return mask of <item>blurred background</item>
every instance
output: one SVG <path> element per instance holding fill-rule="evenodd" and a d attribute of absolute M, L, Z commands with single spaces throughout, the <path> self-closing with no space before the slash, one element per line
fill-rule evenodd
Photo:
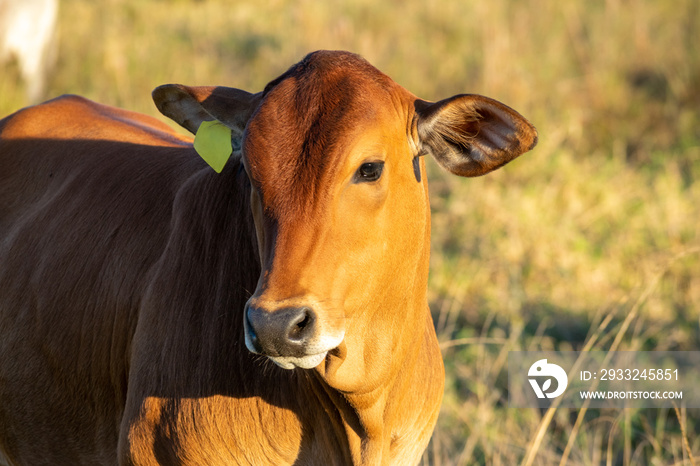
<path fill-rule="evenodd" d="M 430 304 L 445 359 L 447 378 L 443 409 L 431 443 L 422 461 L 426 465 L 514 464 L 559 465 L 690 465 L 700 461 L 700 410 L 679 409 L 539 411 L 507 408 L 507 352 L 517 350 L 700 350 L 700 3 L 696 0 L 534 0 L 526 2 L 513 0 L 352 0 L 346 1 L 274 0 L 238 1 L 210 0 L 60 0 L 56 32 L 46 48 L 45 80 L 27 75 L 22 58 L 7 52 L 0 68 L 0 114 L 6 115 L 33 101 L 73 92 L 104 103 L 159 116 L 149 94 L 159 84 L 226 85 L 256 92 L 311 50 L 344 49 L 357 52 L 419 97 L 434 101 L 460 93 L 480 93 L 504 102 L 526 116 L 540 131 L 538 147 L 486 178 L 459 179 L 429 164 L 433 226 Z"/>

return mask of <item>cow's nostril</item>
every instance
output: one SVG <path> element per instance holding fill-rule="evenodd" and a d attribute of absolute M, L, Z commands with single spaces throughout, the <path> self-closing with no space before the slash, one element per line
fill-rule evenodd
<path fill-rule="evenodd" d="M 314 318 L 311 309 L 305 307 L 298 310 L 299 314 L 293 320 L 289 328 L 288 338 L 291 341 L 299 343 L 303 343 L 308 337 L 309 332 L 310 334 Z"/>
<path fill-rule="evenodd" d="M 301 329 L 305 328 L 310 321 L 310 317 L 307 315 L 305 315 L 303 319 L 304 320 L 302 320 L 296 324 L 299 329 Z"/>

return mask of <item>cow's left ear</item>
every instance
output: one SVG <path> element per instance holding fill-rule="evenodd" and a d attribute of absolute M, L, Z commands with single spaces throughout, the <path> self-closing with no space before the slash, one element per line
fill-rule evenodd
<path fill-rule="evenodd" d="M 219 120 L 231 129 L 234 136 L 242 133 L 250 117 L 257 107 L 262 97 L 262 93 L 253 94 L 239 89 L 224 87 L 192 87 L 176 84 L 168 84 L 157 87 L 151 95 L 157 107 L 162 114 L 170 118 L 195 135 L 203 121 Z"/>
<path fill-rule="evenodd" d="M 434 103 L 419 100 L 415 102 L 418 136 L 422 151 L 431 153 L 440 165 L 456 175 L 468 177 L 480 176 L 496 169 L 534 147 L 537 142 L 537 129 L 518 113 L 509 107 L 495 100 L 478 95 L 459 95 Z"/>

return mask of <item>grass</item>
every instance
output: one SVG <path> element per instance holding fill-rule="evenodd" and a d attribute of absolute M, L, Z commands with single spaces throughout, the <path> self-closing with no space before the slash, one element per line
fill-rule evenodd
<path fill-rule="evenodd" d="M 484 94 L 507 103 L 528 117 L 541 131 L 537 149 L 487 177 L 466 180 L 448 176 L 433 165 L 429 167 L 433 221 L 433 251 L 430 285 L 430 302 L 446 362 L 447 381 L 443 411 L 423 463 L 437 465 L 500 464 L 638 465 L 696 464 L 700 455 L 700 411 L 689 409 L 543 411 L 507 409 L 506 355 L 511 350 L 584 349 L 700 350 L 700 39 L 700 3 L 694 0 L 493 1 L 443 0 L 439 2 L 354 0 L 321 2 L 281 0 L 246 2 L 168 0 L 64 0 L 61 4 L 61 31 L 58 63 L 51 75 L 48 96 L 75 92 L 99 101 L 156 115 L 149 93 L 157 85 L 170 82 L 228 85 L 256 91 L 311 50 L 340 48 L 358 52 L 418 96 L 434 100 L 465 92 Z M 0 72 L 0 114 L 6 114 L 26 104 L 14 64 Z"/>

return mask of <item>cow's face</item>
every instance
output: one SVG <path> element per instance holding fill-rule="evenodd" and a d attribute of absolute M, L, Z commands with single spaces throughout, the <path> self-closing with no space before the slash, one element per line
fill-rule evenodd
<path fill-rule="evenodd" d="M 318 368 L 326 374 L 345 372 L 344 379 L 364 376 L 366 367 L 388 367 L 390 352 L 417 339 L 411 328 L 424 328 L 430 227 L 427 188 L 422 155 L 431 154 L 446 169 L 461 176 L 475 176 L 487 173 L 533 147 L 536 141 L 536 130 L 516 112 L 502 104 L 481 96 L 461 95 L 432 104 L 418 99 L 360 58 L 344 52 L 316 52 L 268 85 L 264 92 L 253 95 L 235 89 L 170 86 L 159 88 L 153 96 L 161 111 L 194 132 L 200 121 L 215 117 L 242 137 L 242 160 L 251 183 L 251 210 L 255 221 L 262 273 L 243 315 L 247 349 L 267 356 L 283 368 Z"/>
<path fill-rule="evenodd" d="M 414 98 L 371 66 L 356 59 L 342 67 L 328 57 L 315 58 L 295 67 L 271 85 L 247 126 L 243 146 L 244 162 L 252 184 L 251 206 L 258 235 L 262 272 L 258 286 L 245 309 L 246 343 L 250 350 L 264 354 L 283 367 L 315 368 L 330 352 L 341 346 L 348 331 L 370 337 L 373 333 L 365 325 L 384 326 L 383 332 L 390 331 L 399 315 L 381 315 L 394 307 L 395 293 L 413 296 L 416 273 L 427 266 L 428 209 L 425 189 L 414 171 L 415 145 L 410 145 Z M 332 354 L 341 358 L 345 346 Z"/>

